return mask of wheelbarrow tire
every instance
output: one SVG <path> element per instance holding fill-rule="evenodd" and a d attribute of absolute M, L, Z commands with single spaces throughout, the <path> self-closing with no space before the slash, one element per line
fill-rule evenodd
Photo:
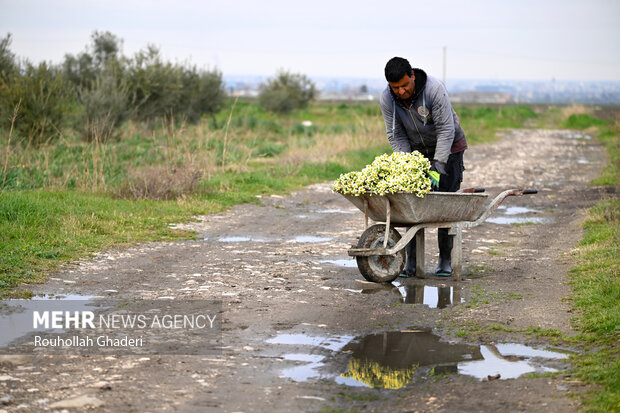
<path fill-rule="evenodd" d="M 402 271 L 405 265 L 406 259 L 405 248 L 390 256 L 357 256 L 357 265 L 360 272 L 366 280 L 378 283 L 385 283 L 393 281 Z M 366 229 L 360 238 L 357 247 L 360 248 L 383 248 L 385 229 L 385 225 L 377 224 Z M 394 228 L 390 228 L 387 247 L 391 249 L 401 238 L 400 234 Z"/>

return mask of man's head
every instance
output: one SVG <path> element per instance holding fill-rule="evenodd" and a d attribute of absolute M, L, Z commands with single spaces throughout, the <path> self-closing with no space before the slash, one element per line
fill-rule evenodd
<path fill-rule="evenodd" d="M 415 88 L 415 77 L 410 64 L 406 59 L 399 57 L 394 57 L 388 61 L 385 67 L 385 76 L 387 81 L 395 95 L 403 99 L 408 99 L 413 95 Z"/>

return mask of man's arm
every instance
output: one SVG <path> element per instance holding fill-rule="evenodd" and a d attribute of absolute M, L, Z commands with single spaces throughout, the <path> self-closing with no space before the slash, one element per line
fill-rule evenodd
<path fill-rule="evenodd" d="M 455 134 L 455 129 L 452 111 L 452 107 L 446 90 L 444 86 L 441 82 L 437 81 L 433 88 L 429 89 L 429 93 L 431 98 L 432 104 L 431 111 L 435 125 L 437 136 L 437 142 L 435 150 L 434 159 L 440 162 L 446 163 L 450 154 Z"/>
<path fill-rule="evenodd" d="M 394 152 L 411 152 L 411 146 L 408 138 L 403 128 L 399 117 L 397 115 L 394 119 L 394 103 L 388 91 L 383 93 L 382 92 L 380 99 L 380 105 L 386 128 L 386 133 L 390 144 Z"/>

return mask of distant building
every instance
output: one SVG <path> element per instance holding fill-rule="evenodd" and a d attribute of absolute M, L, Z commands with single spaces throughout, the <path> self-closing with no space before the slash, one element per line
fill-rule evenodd
<path fill-rule="evenodd" d="M 500 92 L 486 91 L 470 91 L 466 92 L 450 93 L 450 100 L 454 103 L 496 103 L 498 104 L 515 103 L 513 97 L 509 94 Z"/>
<path fill-rule="evenodd" d="M 575 82 L 552 80 L 554 81 L 520 81 L 473 79 L 448 79 L 447 86 L 452 102 L 491 104 L 531 103 L 572 104 L 571 103 L 620 105 L 620 82 Z M 352 101 L 377 101 L 382 90 L 386 87 L 386 80 L 379 78 L 334 78 L 323 77 L 310 79 L 316 84 L 317 100 Z M 259 85 L 267 79 L 263 76 L 249 76 L 225 76 L 228 95 L 253 98 L 259 96 Z"/>

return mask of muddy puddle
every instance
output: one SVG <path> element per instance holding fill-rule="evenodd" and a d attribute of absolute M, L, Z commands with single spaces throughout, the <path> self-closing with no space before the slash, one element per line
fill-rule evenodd
<path fill-rule="evenodd" d="M 324 209 L 316 211 L 317 213 L 330 214 L 328 213 L 345 214 L 352 214 L 357 213 L 360 211 L 358 210 L 353 210 L 335 209 Z"/>
<path fill-rule="evenodd" d="M 42 327 L 36 328 L 32 327 L 32 315 L 33 311 L 54 310 L 57 303 L 57 310 L 62 311 L 79 311 L 89 309 L 94 303 L 94 296 L 66 295 L 39 295 L 34 296 L 30 299 L 22 299 L 0 300 L 0 351 L 12 342 L 31 333 L 46 330 Z M 62 332 L 62 330 L 57 330 L 53 332 Z"/>
<path fill-rule="evenodd" d="M 308 235 L 301 235 L 286 239 L 270 238 L 259 237 L 246 235 L 240 236 L 226 236 L 222 237 L 216 236 L 203 236 L 202 241 L 213 241 L 227 243 L 241 243 L 250 242 L 259 243 L 276 242 L 299 243 L 317 243 L 330 241 L 334 238 Z"/>
<path fill-rule="evenodd" d="M 521 224 L 542 224 L 551 222 L 548 218 L 533 216 L 541 212 L 537 210 L 520 206 L 499 206 L 495 212 L 485 221 L 487 222 L 504 225 Z"/>
<path fill-rule="evenodd" d="M 408 330 L 373 334 L 357 338 L 350 336 L 311 336 L 303 334 L 283 334 L 266 341 L 285 351 L 290 347 L 292 352 L 285 352 L 281 358 L 294 365 L 278 372 L 282 377 L 300 382 L 323 379 L 332 380 L 342 385 L 394 389 L 401 388 L 412 382 L 423 381 L 439 375 L 454 374 L 469 376 L 482 381 L 517 378 L 526 373 L 543 373 L 565 368 L 566 354 L 519 344 L 473 345 L 441 341 L 439 336 L 423 330 Z"/>
<path fill-rule="evenodd" d="M 336 266 L 340 267 L 353 268 L 357 268 L 357 263 L 355 259 L 353 258 L 345 258 L 341 259 L 331 259 L 319 260 L 320 263 L 330 264 Z"/>
<path fill-rule="evenodd" d="M 405 304 L 421 304 L 433 308 L 445 308 L 450 305 L 465 302 L 461 296 L 461 288 L 443 284 L 435 286 L 431 285 L 413 284 L 409 284 L 395 279 L 391 284 L 379 284 L 371 285 L 358 289 L 345 289 L 349 292 L 363 294 L 390 293 L 398 296 L 398 302 Z"/>
<path fill-rule="evenodd" d="M 567 139 L 581 139 L 590 140 L 593 138 L 589 135 L 580 133 L 563 133 L 561 136 Z"/>
<path fill-rule="evenodd" d="M 297 236 L 292 239 L 293 240 L 289 240 L 286 242 L 308 243 L 317 243 L 330 241 L 334 238 L 326 237 L 322 237 L 306 235 L 300 235 L 302 236 Z"/>
<path fill-rule="evenodd" d="M 406 284 L 395 281 L 393 283 L 400 295 L 399 302 L 407 304 L 422 304 L 432 308 L 445 308 L 450 305 L 463 302 L 461 295 L 461 288 L 445 285 L 434 286 L 414 284 Z"/>
<path fill-rule="evenodd" d="M 246 236 L 230 236 L 226 237 L 223 237 L 215 238 L 216 241 L 221 242 L 227 243 L 248 242 L 269 242 L 270 240 L 265 238 L 261 238 Z M 209 238 L 205 237 L 204 236 L 204 241 L 209 240 Z"/>

